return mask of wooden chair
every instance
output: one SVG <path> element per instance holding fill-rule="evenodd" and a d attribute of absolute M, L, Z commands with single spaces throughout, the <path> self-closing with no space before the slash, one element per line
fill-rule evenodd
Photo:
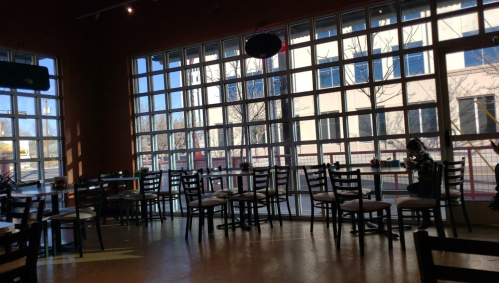
<path fill-rule="evenodd" d="M 168 189 L 164 189 L 160 190 L 159 195 L 163 205 L 163 211 L 166 212 L 165 203 L 167 198 L 170 205 L 170 212 L 171 220 L 173 220 L 173 204 L 175 200 L 178 200 L 179 202 L 181 214 L 182 218 L 184 216 L 183 211 L 181 197 L 181 176 L 186 172 L 183 170 L 168 170 Z"/>
<path fill-rule="evenodd" d="M 291 169 L 289 165 L 285 166 L 274 165 L 274 187 L 268 189 L 261 189 L 257 192 L 265 194 L 267 198 L 266 200 L 270 205 L 273 210 L 276 205 L 277 209 L 280 226 L 282 226 L 282 219 L 280 205 L 278 205 L 282 202 L 286 202 L 288 210 L 289 217 L 292 222 L 292 216 L 289 201 L 289 196 L 290 192 L 289 189 L 289 185 L 291 173 Z"/>
<path fill-rule="evenodd" d="M 146 173 L 141 173 L 140 184 L 140 190 L 139 194 L 134 194 L 125 196 L 127 217 L 127 225 L 129 225 L 129 209 L 128 205 L 131 203 L 133 207 L 138 207 L 140 202 L 140 212 L 143 219 L 147 228 L 148 224 L 148 220 L 152 221 L 154 219 L 153 208 L 157 204 L 159 214 L 159 218 L 162 224 L 163 222 L 163 215 L 160 204 L 160 193 L 162 177 L 162 170 L 158 171 L 154 171 Z"/>
<path fill-rule="evenodd" d="M 128 189 L 127 181 L 114 181 L 108 183 L 109 187 L 106 190 L 106 186 L 103 188 L 107 191 L 111 191 L 111 194 L 105 193 L 104 203 L 102 208 L 103 210 L 103 224 L 106 225 L 107 212 L 107 208 L 110 203 L 114 206 L 114 220 L 122 219 L 123 213 L 123 209 L 122 209 L 124 198 L 129 195 L 139 194 L 139 190 Z M 109 174 L 102 174 L 99 176 L 99 180 L 102 180 L 102 178 L 114 178 L 127 177 L 127 170 L 123 171 L 113 172 Z M 117 214 L 119 210 L 119 215 Z"/>
<path fill-rule="evenodd" d="M 338 213 L 338 225 L 337 250 L 340 250 L 342 224 L 345 218 L 349 217 L 351 221 L 356 222 L 359 229 L 358 233 L 359 237 L 360 255 L 364 256 L 364 241 L 365 225 L 370 221 L 378 221 L 385 218 L 387 223 L 387 231 L 389 244 L 389 248 L 393 249 L 393 242 L 392 237 L 390 203 L 365 199 L 365 195 L 362 188 L 360 169 L 352 171 L 339 172 L 329 167 L 329 173 L 335 197 Z M 372 216 L 373 211 L 377 213 L 376 216 Z M 368 218 L 364 215 L 368 213 Z"/>
<path fill-rule="evenodd" d="M 435 283 L 440 280 L 459 282 L 466 282 L 495 283 L 499 282 L 499 271 L 494 271 L 482 270 L 474 268 L 469 268 L 441 265 L 435 264 L 432 251 L 446 252 L 446 254 L 453 257 L 457 256 L 457 253 L 499 257 L 499 242 L 493 242 L 470 240 L 448 238 L 430 237 L 427 231 L 418 230 L 414 234 L 414 238 L 420 274 L 422 283 Z"/>
<path fill-rule="evenodd" d="M 235 223 L 234 201 L 238 201 L 239 203 L 243 202 L 248 204 L 248 211 L 253 210 L 253 214 L 255 218 L 254 221 L 257 225 L 258 233 L 261 232 L 259 215 L 258 210 L 258 204 L 265 200 L 268 193 L 269 184 L 270 176 L 270 167 L 260 167 L 262 168 L 255 167 L 252 174 L 253 190 L 249 192 L 244 192 L 240 194 L 235 194 L 230 198 L 231 204 L 231 211 L 232 223 Z M 268 218 L 272 229 L 273 225 L 270 212 L 270 203 L 266 203 Z M 262 190 L 266 190 L 266 194 L 262 193 L 258 193 Z M 235 230 L 235 226 L 233 224 L 232 228 Z M 249 214 L 249 220 L 251 217 Z"/>
<path fill-rule="evenodd" d="M 68 223 L 72 223 L 72 226 L 67 228 L 73 229 L 75 245 L 77 245 L 79 249 L 80 257 L 83 257 L 83 241 L 82 232 L 85 222 L 94 222 L 95 224 L 100 244 L 102 251 L 104 248 L 100 226 L 100 208 L 103 192 L 103 181 L 98 182 L 82 184 L 74 184 L 75 210 L 55 215 L 50 218 L 52 222 L 56 221 L 62 224 Z M 56 244 L 58 241 L 56 233 L 53 233 L 53 241 L 54 255 L 57 255 Z"/>
<path fill-rule="evenodd" d="M 433 176 L 434 184 L 431 198 L 407 197 L 395 198 L 398 214 L 398 221 L 399 227 L 404 227 L 403 222 L 403 218 L 413 216 L 404 216 L 403 213 L 405 211 L 415 211 L 419 212 L 425 210 L 432 211 L 433 213 L 436 226 L 439 237 L 445 237 L 445 233 L 443 227 L 440 206 L 440 195 L 442 176 L 443 168 L 443 164 L 434 164 L 434 172 Z M 404 229 L 399 229 L 400 235 L 400 241 L 402 250 L 406 250 L 405 244 L 405 240 Z"/>
<path fill-rule="evenodd" d="M 35 222 L 27 228 L 16 233 L 0 236 L 0 246 L 7 247 L 12 247 L 13 244 L 17 243 L 18 245 L 16 249 L 8 248 L 9 252 L 0 255 L 0 282 L 14 282 L 20 280 L 16 282 L 37 282 L 37 261 L 40 244 L 41 230 L 41 223 Z"/>
<path fill-rule="evenodd" d="M 329 191 L 328 188 L 326 168 L 325 163 L 320 165 L 308 166 L 304 166 L 304 170 L 307 183 L 308 187 L 311 204 L 311 223 L 310 232 L 313 232 L 314 216 L 314 208 L 319 208 L 325 210 L 326 216 L 326 223 L 328 229 L 329 227 L 329 214 L 332 213 L 333 231 L 335 238 L 337 235 L 336 218 L 337 208 L 335 196 L 333 191 Z"/>
<path fill-rule="evenodd" d="M 210 192 L 215 194 L 215 196 L 220 197 L 225 196 L 230 198 L 230 197 L 238 192 L 238 188 L 228 189 L 224 189 L 223 180 L 224 177 L 210 177 L 208 178 L 209 182 L 209 188 Z M 223 170 L 221 166 L 216 167 L 212 168 L 207 168 L 207 173 L 210 174 L 216 172 L 222 172 Z M 219 187 L 219 189 L 215 189 L 215 187 Z"/>
<path fill-rule="evenodd" d="M 188 233 L 192 226 L 192 215 L 196 210 L 199 214 L 199 219 L 198 242 L 201 242 L 202 234 L 202 228 L 204 221 L 205 214 L 209 213 L 209 221 L 212 221 L 212 215 L 216 206 L 222 206 L 222 210 L 224 211 L 224 223 L 227 224 L 227 206 L 228 200 L 224 198 L 207 198 L 203 197 L 203 192 L 201 180 L 198 172 L 195 173 L 181 176 L 181 183 L 183 187 L 187 204 L 187 218 L 188 222 L 186 226 L 185 238 L 187 239 Z M 225 236 L 228 237 L 228 228 L 225 224 Z M 210 222 L 209 225 L 211 227 Z"/>
<path fill-rule="evenodd" d="M 445 203 L 441 206 L 448 208 L 450 222 L 452 227 L 453 234 L 454 238 L 458 236 L 454 219 L 453 207 L 461 206 L 463 213 L 464 218 L 467 225 L 468 231 L 471 233 L 472 229 L 467 213 L 464 197 L 464 191 L 463 187 L 464 183 L 465 165 L 465 158 L 463 157 L 461 161 L 454 162 L 448 161 L 444 161 L 444 187 L 445 191 L 441 195 L 441 200 Z"/>

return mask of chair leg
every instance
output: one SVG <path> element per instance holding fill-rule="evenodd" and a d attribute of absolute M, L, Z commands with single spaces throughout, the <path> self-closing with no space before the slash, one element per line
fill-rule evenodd
<path fill-rule="evenodd" d="M 359 240 L 360 252 L 361 256 L 364 256 L 364 235 L 365 229 L 364 216 L 362 212 L 360 212 L 358 213 L 358 217 L 359 225 L 358 223 L 359 230 L 358 237 L 359 235 Z"/>
<path fill-rule="evenodd" d="M 313 232 L 314 216 L 314 204 L 312 200 L 311 202 L 311 223 L 310 230 L 311 234 Z"/>
<path fill-rule="evenodd" d="M 461 204 L 464 218 L 468 228 L 469 233 L 470 232 L 472 232 L 472 229 L 471 224 L 469 220 L 465 204 L 464 198 L 464 194 L 461 194 Z"/>
<path fill-rule="evenodd" d="M 333 233 L 334 237 L 337 237 L 338 232 L 337 229 L 337 208 L 336 203 L 332 203 L 331 205 L 332 217 L 333 229 Z"/>
<path fill-rule="evenodd" d="M 280 204 L 279 197 L 276 197 L 276 201 L 277 207 L 278 215 L 280 226 L 282 226 L 282 218 Z"/>
<path fill-rule="evenodd" d="M 446 238 L 443 224 L 442 217 L 441 213 L 439 209 L 433 209 L 434 218 L 438 237 Z"/>
<path fill-rule="evenodd" d="M 75 243 L 78 243 L 79 247 L 80 257 L 81 259 L 83 256 L 83 241 L 81 233 L 80 221 L 77 220 L 73 225 L 75 225 L 74 227 L 76 231 L 77 238 L 74 239 Z M 99 221 L 101 220 L 96 220 Z"/>
<path fill-rule="evenodd" d="M 199 220 L 198 237 L 198 242 L 201 243 L 202 235 L 202 229 L 204 221 L 204 210 L 201 206 L 199 209 Z"/>
<path fill-rule="evenodd" d="M 56 256 L 58 252 L 57 247 L 58 249 L 57 244 L 59 241 L 58 242 L 58 237 L 57 233 L 54 233 L 53 229 L 52 231 L 52 242 L 53 252 L 53 256 Z M 55 221 L 52 220 L 52 224 L 54 224 Z"/>
<path fill-rule="evenodd" d="M 171 219 L 173 222 L 173 204 L 174 200 L 172 196 L 170 195 L 169 199 L 170 205 L 170 213 Z"/>
<path fill-rule="evenodd" d="M 104 204 L 102 208 L 103 210 L 103 225 L 106 225 L 107 209 L 107 204 L 108 206 L 107 199 L 106 200 L 105 196 L 104 194 L 103 201 L 104 199 Z"/>
<path fill-rule="evenodd" d="M 188 231 L 190 226 L 190 222 L 192 222 L 192 220 L 190 216 L 190 209 L 188 206 L 187 211 L 187 220 L 185 234 L 185 239 L 189 238 L 188 237 Z"/>
<path fill-rule="evenodd" d="M 228 211 L 228 207 L 227 207 L 229 202 L 228 202 L 223 206 L 224 222 L 224 227 L 225 237 L 228 237 L 228 214 L 227 216 Z"/>
<path fill-rule="evenodd" d="M 254 201 L 253 204 L 254 215 L 258 231 L 258 233 L 261 233 L 261 229 L 260 225 L 258 209 L 257 201 Z M 250 201 L 249 203 L 251 203 Z"/>
<path fill-rule="evenodd" d="M 184 217 L 184 215 L 182 205 L 182 200 L 180 192 L 178 196 L 179 205 L 181 213 L 181 216 Z"/>
<path fill-rule="evenodd" d="M 161 196 L 162 203 L 163 207 L 163 211 L 165 215 L 163 215 L 163 219 L 166 220 L 166 208 L 165 201 L 166 203 L 165 198 L 165 196 Z M 158 206 L 160 205 L 162 204 L 158 204 Z"/>
<path fill-rule="evenodd" d="M 449 213 L 449 217 L 453 233 L 453 235 L 456 239 L 458 237 L 457 232 L 456 225 L 454 220 L 454 216 L 453 207 L 450 199 L 447 199 L 446 202 Z"/>
<path fill-rule="evenodd" d="M 343 218 L 341 214 L 341 212 L 339 212 L 338 215 L 338 234 L 337 238 L 336 245 L 337 250 L 340 250 L 341 238 L 341 232 L 343 220 Z"/>
<path fill-rule="evenodd" d="M 48 238 L 48 221 L 42 221 L 42 226 L 44 241 L 44 254 L 45 258 L 48 258 L 49 253 Z"/>
<path fill-rule="evenodd" d="M 267 202 L 266 208 L 267 206 L 267 211 L 268 217 L 270 224 L 271 228 L 273 228 L 273 224 L 271 212 L 270 205 L 271 207 L 271 202 L 269 197 L 267 195 L 266 204 Z"/>
<path fill-rule="evenodd" d="M 164 218 L 163 213 L 161 208 L 161 204 L 158 196 L 157 202 L 159 215 L 161 223 L 162 224 L 163 224 L 163 220 Z"/>
<path fill-rule="evenodd" d="M 386 209 L 387 223 L 388 235 L 389 245 L 389 249 L 393 249 L 393 236 L 392 232 L 391 215 L 391 209 L 389 208 Z"/>
<path fill-rule="evenodd" d="M 397 207 L 398 218 L 399 232 L 401 247 L 404 252 L 406 250 L 405 243 L 405 239 L 403 221 L 403 213 L 402 209 L 398 208 Z"/>
<path fill-rule="evenodd" d="M 325 203 L 326 208 L 325 213 L 326 211 L 326 227 L 329 228 L 329 203 Z M 324 206 L 324 202 L 322 206 L 323 208 Z"/>
<path fill-rule="evenodd" d="M 291 222 L 292 220 L 292 215 L 290 207 L 288 195 L 286 193 L 286 200 L 289 216 Z"/>
<path fill-rule="evenodd" d="M 100 223 L 99 219 L 96 216 L 96 228 L 99 241 L 101 249 L 102 250 L 104 250 L 103 240 L 102 237 Z"/>

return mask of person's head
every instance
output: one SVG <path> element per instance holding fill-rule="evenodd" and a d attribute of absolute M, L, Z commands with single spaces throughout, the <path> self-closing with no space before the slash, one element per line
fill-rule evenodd
<path fill-rule="evenodd" d="M 423 142 L 418 138 L 413 138 L 415 139 L 412 139 L 408 142 L 406 147 L 408 152 L 413 156 L 415 157 L 418 155 L 423 151 L 427 149 Z"/>

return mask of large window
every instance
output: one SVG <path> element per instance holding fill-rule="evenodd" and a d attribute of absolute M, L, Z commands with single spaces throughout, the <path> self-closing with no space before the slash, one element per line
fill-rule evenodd
<path fill-rule="evenodd" d="M 58 88 L 59 82 L 56 60 L 50 57 L 35 54 L 23 53 L 5 49 L 0 49 L 0 60 L 25 64 L 48 67 L 50 82 L 50 88 L 46 91 L 38 91 L 0 87 L 0 175 L 9 175 L 16 181 L 45 180 L 61 175 L 62 165 L 61 133 L 60 126 L 61 122 L 60 101 Z"/>

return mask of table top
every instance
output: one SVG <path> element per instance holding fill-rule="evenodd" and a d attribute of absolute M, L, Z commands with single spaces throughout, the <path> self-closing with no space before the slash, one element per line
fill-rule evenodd
<path fill-rule="evenodd" d="M 73 192 L 74 190 L 74 185 L 72 184 L 68 184 L 67 187 L 61 188 L 56 188 L 52 189 L 49 183 L 45 184 L 43 184 L 39 187 L 36 185 L 27 186 L 23 187 L 20 187 L 15 190 L 12 190 L 11 195 L 14 197 L 37 197 L 55 195 L 55 194 Z"/>
<path fill-rule="evenodd" d="M 102 178 L 102 181 L 107 181 L 105 182 L 114 181 L 125 181 L 140 180 L 140 177 L 137 177 L 132 176 L 128 177 L 120 177 L 106 178 Z"/>
<path fill-rule="evenodd" d="M 10 222 L 0 222 L 0 235 L 3 234 L 5 234 L 9 232 L 13 232 L 15 229 L 15 224 Z"/>
<path fill-rule="evenodd" d="M 358 169 L 360 169 L 360 174 L 363 175 L 380 175 L 401 174 L 412 174 L 412 171 L 402 167 L 369 167 L 371 166 L 365 167 L 359 167 L 351 166 L 353 167 L 348 167 L 339 169 L 338 171 L 341 172 L 350 171 L 354 171 Z"/>

